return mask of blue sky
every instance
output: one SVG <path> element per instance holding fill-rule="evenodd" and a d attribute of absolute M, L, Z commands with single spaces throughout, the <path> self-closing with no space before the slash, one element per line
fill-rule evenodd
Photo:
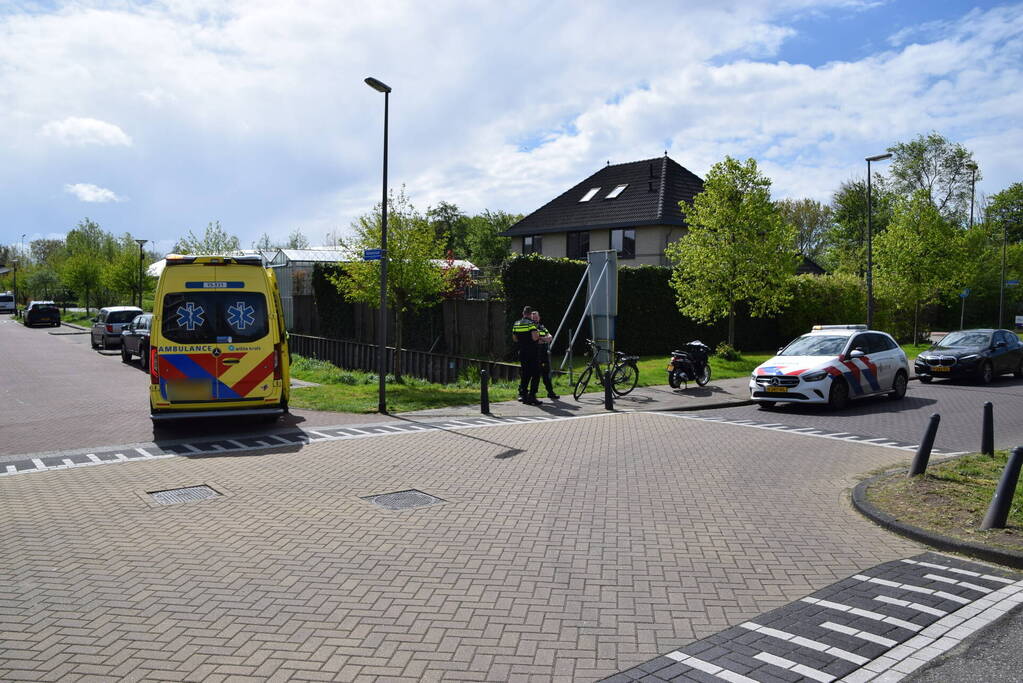
<path fill-rule="evenodd" d="M 472 213 L 486 209 L 529 213 L 604 165 L 658 156 L 664 152 L 700 176 L 724 156 L 755 157 L 773 181 L 773 196 L 827 200 L 841 182 L 865 174 L 864 157 L 934 129 L 972 149 L 983 176 L 976 189 L 983 197 L 1021 180 L 1017 153 L 1023 146 L 1023 3 L 838 0 L 698 0 L 480 3 L 464 1 L 340 3 L 330 0 L 278 3 L 267 0 L 168 0 L 144 3 L 79 1 L 71 2 L 8 2 L 0 6 L 0 101 L 0 244 L 62 234 L 87 216 L 111 231 L 150 239 L 164 252 L 182 235 L 217 219 L 247 247 L 265 233 L 281 241 L 297 227 L 316 245 L 334 233 L 345 234 L 354 218 L 370 210 L 379 197 L 383 98 L 361 81 L 371 74 L 392 86 L 390 183 L 405 189 L 419 209 L 447 200 Z"/>

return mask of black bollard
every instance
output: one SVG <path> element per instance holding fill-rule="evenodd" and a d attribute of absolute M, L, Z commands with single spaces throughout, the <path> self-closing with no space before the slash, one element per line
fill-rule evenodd
<path fill-rule="evenodd" d="M 489 396 L 488 377 L 488 373 L 486 369 L 481 369 L 480 375 L 481 381 L 481 414 L 490 414 Z"/>
<path fill-rule="evenodd" d="M 1005 528 L 1008 516 L 1023 462 L 1023 447 L 1017 446 L 1012 451 L 995 492 L 986 515 L 981 525 L 981 529 Z"/>
<path fill-rule="evenodd" d="M 991 402 L 985 402 L 983 406 L 982 432 L 981 453 L 985 455 L 994 456 L 993 424 L 993 406 Z"/>
<path fill-rule="evenodd" d="M 612 374 L 609 370 L 603 374 L 604 382 L 604 406 L 606 410 L 613 411 L 614 409 L 614 404 L 612 386 L 612 382 L 611 378 Z"/>
<path fill-rule="evenodd" d="M 930 420 L 926 429 L 921 443 L 917 451 L 910 469 L 908 477 L 924 474 L 926 470 L 933 445 L 940 420 L 940 415 L 936 413 L 930 416 Z"/>

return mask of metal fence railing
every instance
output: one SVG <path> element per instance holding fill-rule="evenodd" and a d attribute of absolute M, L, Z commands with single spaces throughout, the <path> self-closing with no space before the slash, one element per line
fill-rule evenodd
<path fill-rule="evenodd" d="M 512 381 L 519 379 L 519 365 L 515 364 L 474 359 L 465 357 L 401 349 L 402 373 L 437 383 L 448 384 L 456 381 L 464 370 L 471 368 L 486 369 L 492 380 Z M 291 352 L 302 356 L 330 362 L 341 368 L 374 372 L 378 369 L 378 347 L 374 344 L 296 334 L 291 334 L 288 339 Z M 388 369 L 392 370 L 395 351 L 394 347 L 386 347 L 386 360 Z"/>

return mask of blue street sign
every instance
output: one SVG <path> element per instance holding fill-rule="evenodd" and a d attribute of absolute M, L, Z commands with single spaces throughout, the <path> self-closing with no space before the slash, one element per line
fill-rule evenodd
<path fill-rule="evenodd" d="M 1019 280 L 1007 280 L 1006 282 L 1006 286 L 1018 286 L 1019 284 Z"/>
<path fill-rule="evenodd" d="M 365 249 L 364 252 L 363 259 L 366 261 L 377 260 L 381 260 L 382 256 L 383 250 L 379 248 L 372 249 Z"/>
<path fill-rule="evenodd" d="M 960 298 L 965 298 L 969 296 L 971 292 L 970 288 L 966 288 L 959 294 Z"/>

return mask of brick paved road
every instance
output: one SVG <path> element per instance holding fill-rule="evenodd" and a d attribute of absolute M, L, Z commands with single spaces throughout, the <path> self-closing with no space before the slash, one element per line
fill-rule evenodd
<path fill-rule="evenodd" d="M 987 386 L 943 380 L 927 385 L 913 381 L 904 399 L 895 403 L 884 398 L 866 399 L 854 402 L 845 410 L 835 411 L 826 407 L 785 405 L 770 411 L 761 410 L 754 406 L 744 406 L 705 411 L 709 415 L 738 418 L 803 427 L 813 427 L 831 431 L 873 436 L 919 444 L 930 415 L 937 412 L 942 417 L 935 445 L 947 451 L 976 451 L 980 450 L 982 409 L 984 401 L 993 402 L 996 448 L 1009 448 L 1023 444 L 1023 380 L 1004 376 Z"/>
<path fill-rule="evenodd" d="M 0 325 L 0 348 L 3 358 L 0 368 L 0 404 L 3 408 L 3 420 L 0 426 L 0 455 L 33 453 L 151 441 L 155 437 L 148 411 L 148 379 L 135 362 L 129 365 L 121 363 L 119 351 L 96 351 L 91 349 L 88 334 L 72 334 L 71 328 L 27 328 L 17 322 L 4 320 Z M 205 421 L 196 426 L 200 432 L 221 436 L 261 433 L 301 426 L 369 422 L 384 419 L 374 415 L 350 415 L 312 411 L 295 411 L 272 428 L 243 421 Z M 172 439 L 176 432 L 163 430 L 159 436 Z"/>
<path fill-rule="evenodd" d="M 845 501 L 857 474 L 908 459 L 900 451 L 649 414 L 626 414 L 565 421 L 330 442 L 244 456 L 178 458 L 12 476 L 0 483 L 0 679 L 67 679 L 225 680 L 229 676 L 305 680 L 397 679 L 504 680 L 587 680 L 609 675 L 758 615 L 881 562 L 917 554 L 920 548 L 864 521 Z M 214 500 L 158 508 L 146 502 L 144 492 L 205 483 L 230 494 Z M 375 507 L 361 496 L 417 488 L 448 502 L 412 511 L 391 512 Z"/>

